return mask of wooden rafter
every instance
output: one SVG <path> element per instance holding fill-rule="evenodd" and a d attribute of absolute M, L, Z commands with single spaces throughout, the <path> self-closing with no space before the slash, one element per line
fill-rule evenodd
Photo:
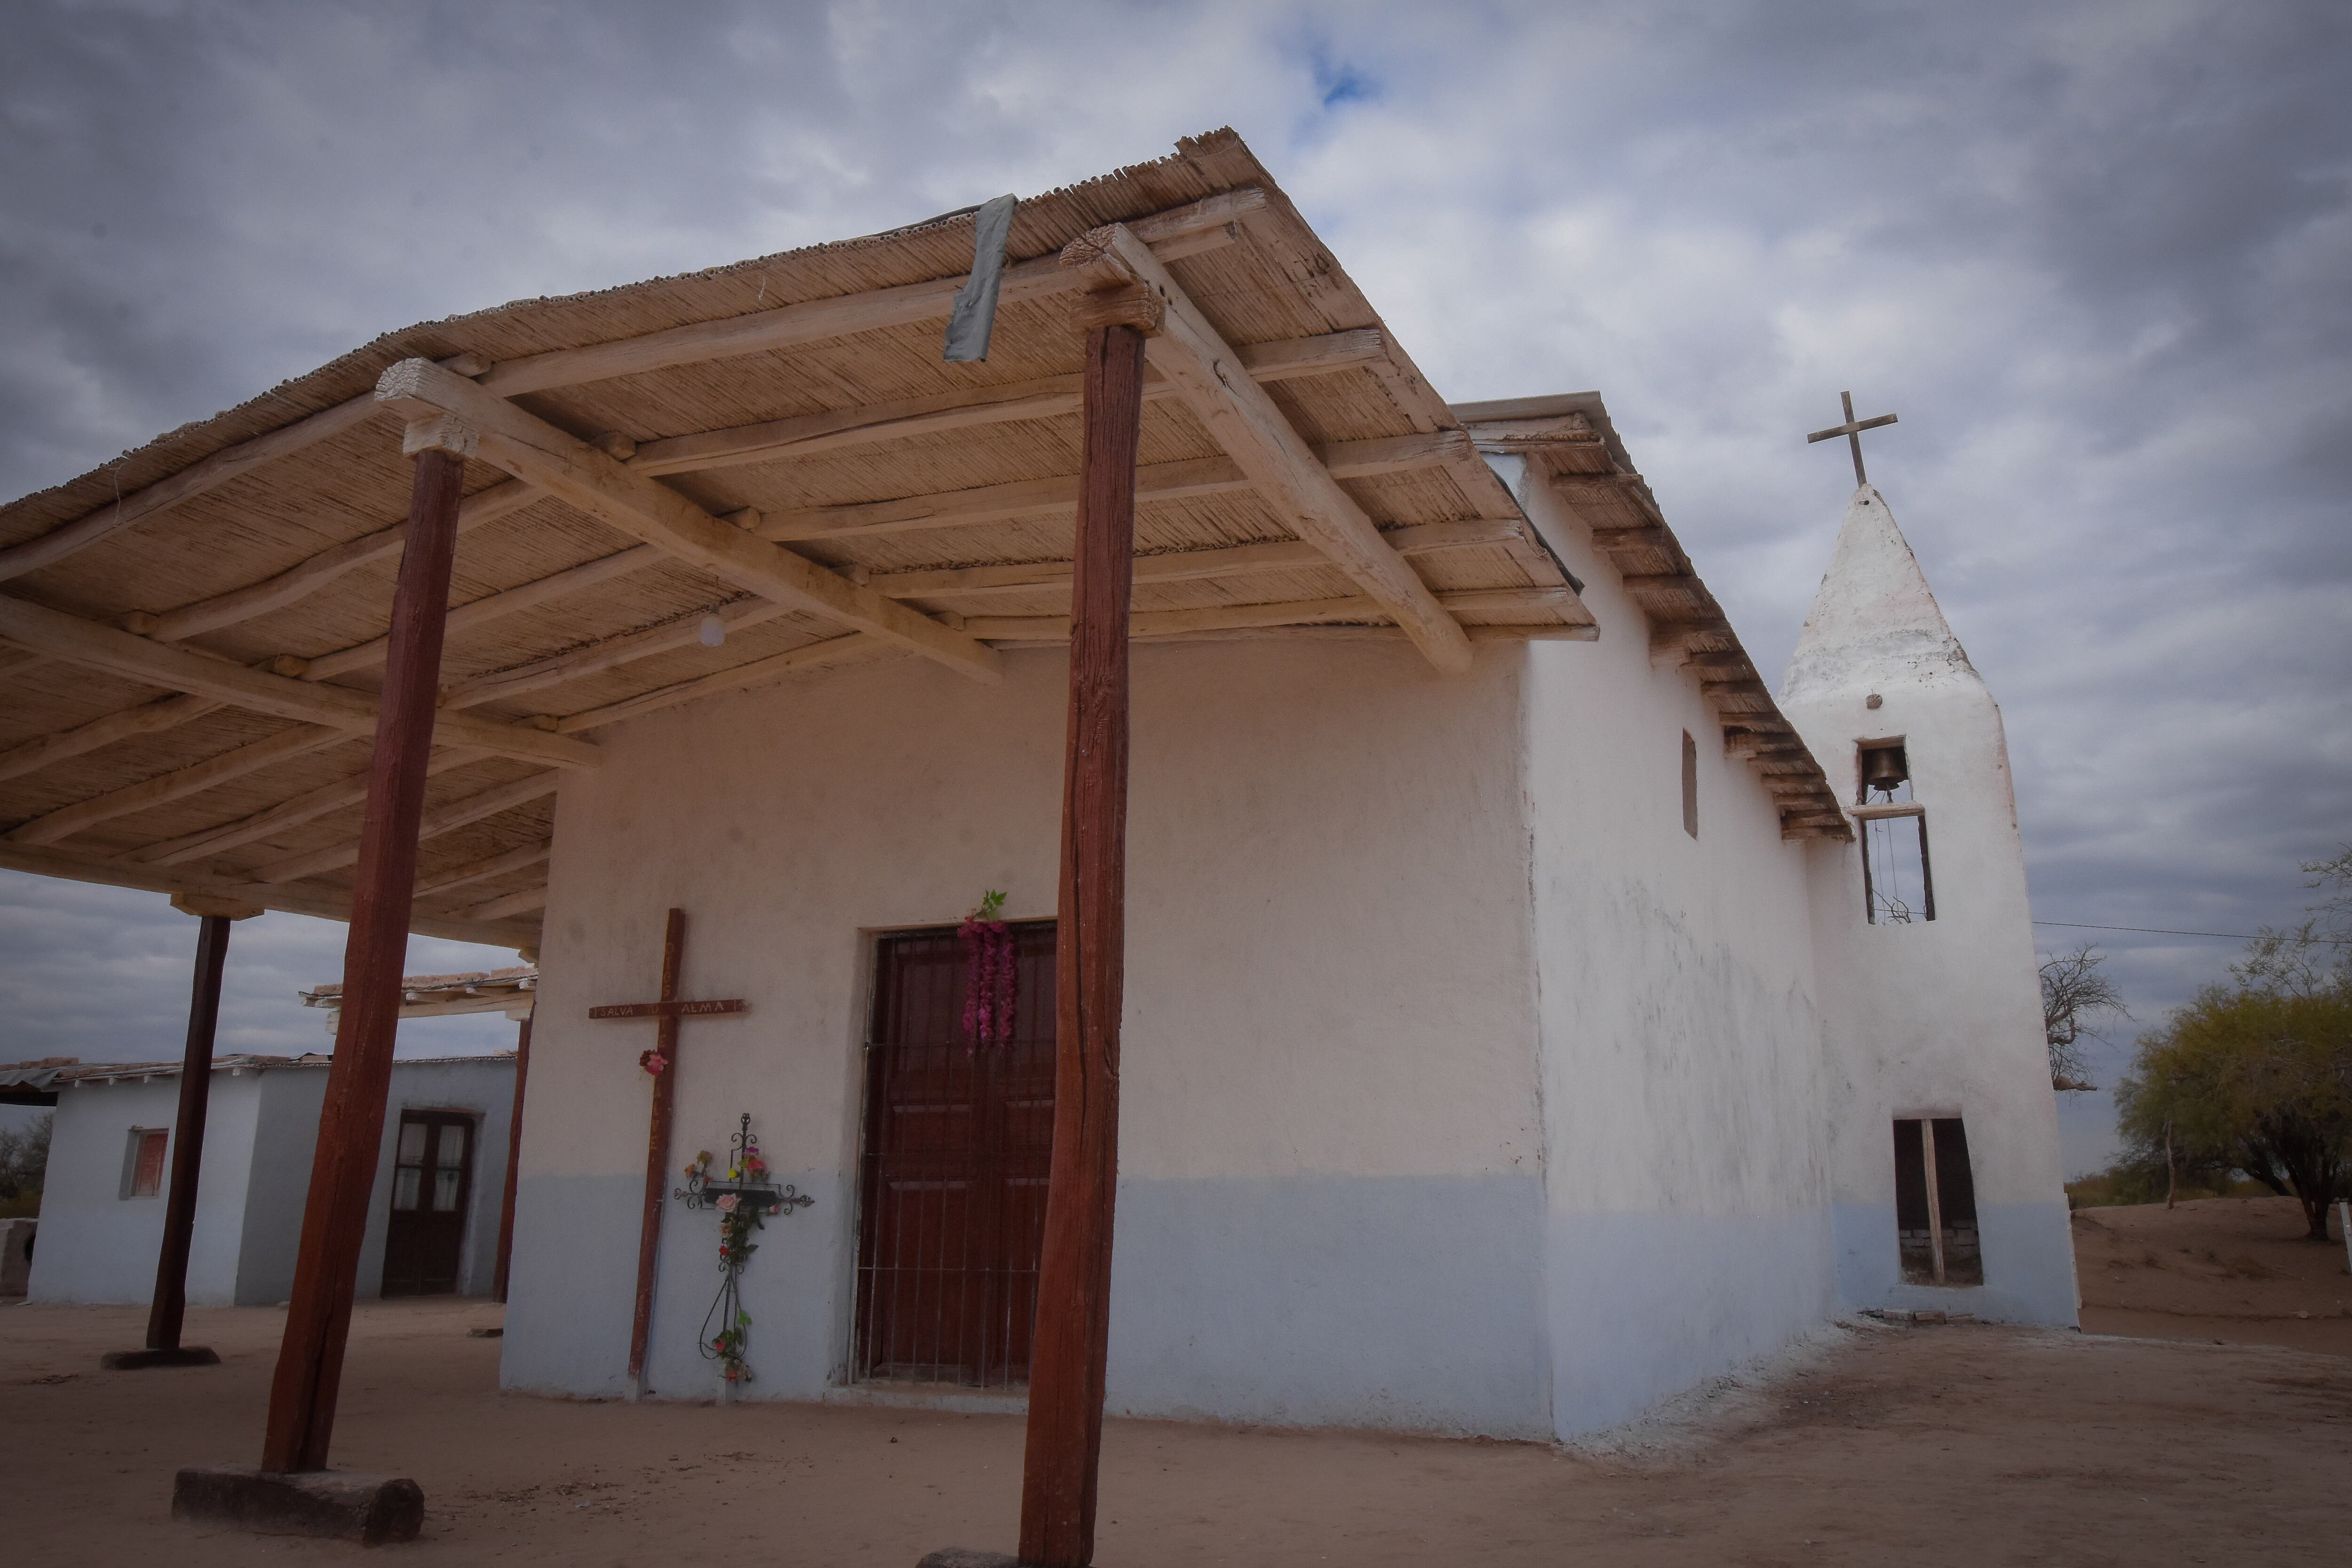
<path fill-rule="evenodd" d="M 1129 620 L 1136 637 L 1166 636 L 1212 631 L 1364 622 L 1388 618 L 1391 609 L 1368 594 L 1310 600 L 1135 612 Z M 1575 603 L 1573 591 L 1562 586 L 1436 595 L 1440 604 L 1471 612 L 1562 607 Z M 1068 638 L 1067 616 L 967 617 L 964 626 L 976 636 L 1002 642 L 1061 642 Z M 1561 625 L 1559 629 L 1592 636 L 1591 627 Z"/>
<path fill-rule="evenodd" d="M 215 855 L 364 801 L 368 773 L 363 769 L 229 823 L 200 830 L 118 856 L 122 862 L 157 865 L 173 865 Z M 467 748 L 447 748 L 436 752 L 425 764 L 428 777 L 483 760 L 488 753 Z"/>
<path fill-rule="evenodd" d="M 966 279 L 960 276 L 788 305 L 721 320 L 698 323 L 581 348 L 559 350 L 497 363 L 480 378 L 482 386 L 502 397 L 780 349 L 827 339 L 944 318 Z M 1143 243 L 1196 251 L 1205 244 L 1223 245 L 1233 237 L 1228 225 L 1265 207 L 1263 191 L 1239 188 L 1139 220 L 1130 225 Z M 1000 304 L 1039 298 L 1071 288 L 1076 283 L 1047 256 L 1006 267 L 1000 286 Z"/>
<path fill-rule="evenodd" d="M 103 716 L 66 730 L 26 741 L 0 755 L 0 780 L 20 777 L 135 735 L 154 733 L 178 727 L 218 709 L 223 704 L 210 697 L 176 695 Z"/>
<path fill-rule="evenodd" d="M 372 736 L 376 724 L 377 701 L 367 695 L 288 678 L 163 644 L 19 599 L 0 596 L 0 631 L 16 641 L 77 664 L 279 717 Z M 452 715 L 442 720 L 444 740 L 528 759 L 570 767 L 593 766 L 598 759 L 594 746 L 539 729 Z"/>
<path fill-rule="evenodd" d="M 416 895 L 443 894 L 479 881 L 521 870 L 544 862 L 551 855 L 552 839 L 545 839 L 478 859 L 428 876 L 419 876 L 415 888 Z"/>
<path fill-rule="evenodd" d="M 418 830 L 419 841 L 444 834 L 554 793 L 561 777 L 552 771 L 535 775 L 452 801 L 423 814 Z M 356 837 L 344 842 L 274 862 L 256 869 L 251 874 L 257 883 L 274 883 L 303 880 L 350 865 L 359 857 L 360 841 Z"/>
<path fill-rule="evenodd" d="M 685 497 L 469 382 L 421 359 L 392 366 L 379 382 L 378 396 L 415 416 L 452 415 L 478 435 L 481 458 L 558 496 L 576 508 L 754 592 L 900 644 L 978 680 L 992 682 L 1003 678 L 994 651 L 782 547 L 759 539 L 702 509 Z"/>
<path fill-rule="evenodd" d="M 175 642 L 267 613 L 312 594 L 346 572 L 399 554 L 407 530 L 404 522 L 331 548 L 264 580 L 156 615 L 143 632 L 159 642 Z M 513 514 L 544 497 L 529 486 L 509 481 L 469 497 L 459 507 L 457 526 L 461 533 Z"/>
<path fill-rule="evenodd" d="M 58 809 L 16 827 L 6 835 L 11 841 L 37 845 L 55 842 L 111 820 L 190 796 L 280 762 L 356 738 L 348 729 L 301 725 L 186 767 Z"/>
<path fill-rule="evenodd" d="M 351 918 L 350 896 L 344 890 L 293 884 L 268 885 L 184 871 L 162 872 L 113 860 L 94 860 L 55 850 L 0 842 L 0 868 L 65 879 L 184 896 L 221 900 L 341 921 Z M 419 915 L 412 920 L 411 929 L 425 935 L 504 946 L 536 945 L 537 934 L 534 925 Z"/>
<path fill-rule="evenodd" d="M 803 671 L 888 651 L 889 645 L 868 634 L 853 633 L 803 645 L 770 657 L 646 692 L 564 717 L 558 723 L 559 733 L 576 734 L 688 702 L 750 689 Z"/>
<path fill-rule="evenodd" d="M 1144 287 L 1160 300 L 1165 315 L 1162 331 L 1150 341 L 1151 361 L 1171 379 L 1210 434 L 1251 480 L 1260 495 L 1302 538 L 1316 544 L 1398 623 L 1441 672 L 1464 673 L 1472 663 L 1468 637 L 1404 559 L 1381 541 L 1378 528 L 1254 381 L 1223 369 L 1237 363 L 1234 351 L 1137 235 L 1123 225 L 1093 231 L 1064 250 L 1064 266 L 1096 287 L 1120 279 Z"/>

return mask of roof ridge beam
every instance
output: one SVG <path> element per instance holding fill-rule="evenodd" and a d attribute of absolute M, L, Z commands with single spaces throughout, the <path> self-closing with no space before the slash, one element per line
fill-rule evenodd
<path fill-rule="evenodd" d="M 480 385 L 501 398 L 770 350 L 945 317 L 967 277 L 958 276 L 790 304 L 714 321 L 699 322 L 579 348 L 555 350 L 496 363 L 479 377 Z M 1245 186 L 1136 220 L 1131 226 L 1147 245 L 1161 245 L 1187 255 L 1233 240 L 1234 223 L 1267 206 L 1264 190 Z M 1001 304 L 1039 298 L 1076 287 L 1076 281 L 1060 268 L 1055 253 L 1005 267 L 998 291 Z"/>
<path fill-rule="evenodd" d="M 1165 321 L 1147 350 L 1152 363 L 1173 382 L 1206 430 L 1301 538 L 1321 546 L 1339 569 L 1385 608 L 1435 667 L 1447 674 L 1467 673 L 1473 660 L 1469 640 L 1406 560 L 1382 541 L 1379 530 L 1255 381 L 1229 371 L 1238 357 L 1130 227 L 1116 225 L 1093 231 L 1065 248 L 1061 261 L 1071 276 L 1099 287 L 1110 276 L 1145 286 L 1163 302 Z"/>
<path fill-rule="evenodd" d="M 147 639 L 17 598 L 0 594 L 0 633 L 69 662 L 153 685 L 215 698 L 240 708 L 373 737 L 380 701 L 369 695 L 282 676 Z M 448 714 L 436 720 L 436 732 L 446 740 L 538 762 L 571 767 L 593 767 L 599 759 L 594 746 L 528 726 L 518 726 Z"/>
<path fill-rule="evenodd" d="M 421 359 L 392 366 L 379 383 L 378 397 L 412 412 L 451 414 L 478 433 L 480 457 L 551 492 L 567 503 L 688 563 L 794 608 L 808 610 L 891 641 L 985 683 L 1002 680 L 1001 665 L 995 651 L 809 559 L 716 517 L 680 494 L 467 380 Z"/>

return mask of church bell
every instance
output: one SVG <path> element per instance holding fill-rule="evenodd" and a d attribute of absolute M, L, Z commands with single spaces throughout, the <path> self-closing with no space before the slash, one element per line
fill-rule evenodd
<path fill-rule="evenodd" d="M 1903 745 L 1867 747 L 1863 753 L 1863 781 L 1866 797 L 1869 792 L 1891 792 L 1908 779 L 1907 760 Z"/>

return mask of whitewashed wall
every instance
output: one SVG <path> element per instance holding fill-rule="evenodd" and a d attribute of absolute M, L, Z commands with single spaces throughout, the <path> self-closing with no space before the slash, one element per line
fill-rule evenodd
<path fill-rule="evenodd" d="M 1543 1228 L 1515 651 L 1486 649 L 1470 677 L 1443 680 L 1400 643 L 1257 641 L 1137 649 L 1121 1169 L 1108 1401 L 1118 1412 L 1547 1435 L 1550 1429 L 1542 1298 Z M 749 998 L 750 1015 L 684 1024 L 676 1163 L 721 1141 L 749 1109 L 776 1172 L 820 1201 L 770 1226 L 744 1280 L 758 1396 L 816 1397 L 846 1372 L 868 953 L 875 930 L 955 921 L 990 887 L 1009 890 L 1013 918 L 1053 914 L 1066 677 L 1060 652 L 1012 653 L 1006 684 L 990 690 L 913 660 L 856 667 L 647 719 L 609 737 L 604 768 L 563 784 L 543 948 L 504 1374 L 509 1386 L 618 1393 L 625 1362 L 649 1082 L 635 1063 L 652 1026 L 587 1020 L 588 1007 L 654 995 L 667 907 L 689 910 L 686 993 Z M 717 1278 L 713 1219 L 670 1206 L 648 1379 L 657 1395 L 705 1397 L 718 1383 L 693 1340 Z"/>
<path fill-rule="evenodd" d="M 1801 636 L 1780 700 L 1846 800 L 1855 799 L 1860 740 L 1904 737 L 1915 800 L 1926 808 L 1937 919 L 1903 925 L 1866 922 L 1859 846 L 1817 851 L 1811 904 L 1821 946 L 1830 1055 L 1828 1109 L 1840 1294 L 1847 1306 L 1932 1307 L 2000 1320 L 2073 1326 L 2077 1299 L 2054 1104 L 2043 1037 L 2024 864 L 2000 710 L 1944 620 L 1883 497 L 1869 488 L 1855 493 L 1832 563 Z M 1893 1118 L 1949 1114 L 1965 1118 L 1983 1251 L 1983 1286 L 1937 1289 L 1901 1281 L 1894 1197 Z"/>
<path fill-rule="evenodd" d="M 143 1305 L 152 1301 L 163 1222 L 165 1197 L 121 1197 L 126 1143 L 131 1128 L 175 1128 L 179 1084 L 176 1073 L 147 1080 L 65 1087 L 59 1094 L 44 1186 L 42 1226 L 32 1265 L 29 1301 Z M 262 1093 L 261 1076 L 216 1073 L 207 1111 L 203 1181 L 191 1245 L 187 1298 L 196 1305 L 229 1304 L 235 1300 L 245 1182 Z"/>
<path fill-rule="evenodd" d="M 1686 668 L 1652 664 L 1645 620 L 1576 517 L 1516 459 L 1496 464 L 1552 548 L 1580 580 L 1601 632 L 1600 642 L 1530 643 L 1527 688 L 1528 769 L 1547 1124 L 1547 1260 L 1556 1429 L 1563 1437 L 1612 1424 L 1816 1326 L 1833 1311 L 1822 1113 L 1821 1035 L 1803 846 L 1781 841 L 1775 805 L 1749 765 L 1725 758 L 1718 723 Z M 1697 742 L 1697 834 L 1684 828 L 1681 776 L 1684 733 Z"/>

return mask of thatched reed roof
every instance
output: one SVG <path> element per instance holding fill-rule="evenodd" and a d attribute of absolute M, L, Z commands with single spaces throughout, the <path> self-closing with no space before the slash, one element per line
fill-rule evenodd
<path fill-rule="evenodd" d="M 970 214 L 602 292 L 519 303 L 403 330 L 65 485 L 0 507 L 0 673 L 10 693 L 0 725 L 0 866 L 340 917 L 347 912 L 369 737 L 412 466 L 400 452 L 404 409 L 377 400 L 378 378 L 404 361 L 496 408 L 573 466 L 728 522 L 761 543 L 753 568 L 732 567 L 484 461 L 469 463 L 414 930 L 534 947 L 557 778 L 593 760 L 596 732 L 635 716 L 858 657 L 928 655 L 983 676 L 999 646 L 1065 640 L 1081 341 L 1068 321 L 1074 277 L 1057 253 L 1103 225 L 1177 305 L 1154 348 L 1142 442 L 1135 632 L 1139 639 L 1398 628 L 1440 663 L 1466 656 L 1469 639 L 1594 636 L 1578 593 L 1463 427 L 1238 137 L 1226 131 L 1181 143 L 1175 155 L 1020 204 L 992 348 L 985 363 L 942 363 L 940 327 L 973 252 Z"/>

